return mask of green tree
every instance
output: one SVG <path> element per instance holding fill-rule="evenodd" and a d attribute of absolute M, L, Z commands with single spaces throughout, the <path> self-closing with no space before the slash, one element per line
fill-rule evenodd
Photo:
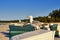
<path fill-rule="evenodd" d="M 55 17 L 60 17 L 60 9 L 58 10 L 53 10 L 49 15 L 49 16 L 53 17 L 57 18 Z"/>

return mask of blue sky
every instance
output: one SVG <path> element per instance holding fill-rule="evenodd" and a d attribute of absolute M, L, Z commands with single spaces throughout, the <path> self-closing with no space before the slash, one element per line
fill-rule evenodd
<path fill-rule="evenodd" d="M 25 17 L 31 15 L 35 17 L 40 16 L 47 16 L 52 10 L 59 9 L 60 7 L 60 0 L 0 0 L 0 20 L 7 20 L 20 19 L 18 20 L 23 19 L 27 18 Z"/>

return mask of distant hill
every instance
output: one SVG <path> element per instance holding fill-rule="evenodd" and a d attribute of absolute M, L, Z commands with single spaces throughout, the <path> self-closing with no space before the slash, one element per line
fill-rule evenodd
<path fill-rule="evenodd" d="M 18 23 L 20 21 L 18 20 L 0 20 L 0 23 Z"/>

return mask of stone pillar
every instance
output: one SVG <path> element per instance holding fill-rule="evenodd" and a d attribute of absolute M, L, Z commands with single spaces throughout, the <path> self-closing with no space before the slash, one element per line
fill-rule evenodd
<path fill-rule="evenodd" d="M 28 16 L 29 20 L 30 18 L 30 23 L 34 22 L 33 21 L 33 16 Z"/>

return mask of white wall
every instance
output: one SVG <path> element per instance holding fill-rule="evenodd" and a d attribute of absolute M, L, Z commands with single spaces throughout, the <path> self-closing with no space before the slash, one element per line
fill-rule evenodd
<path fill-rule="evenodd" d="M 47 32 L 49 33 L 45 33 L 37 35 L 30 37 L 23 39 L 21 40 L 54 40 L 54 36 L 53 32 Z"/>
<path fill-rule="evenodd" d="M 36 35 L 25 38 L 23 38 L 21 39 L 19 35 L 17 37 L 17 35 L 12 38 L 14 40 L 54 40 L 54 32 L 50 31 L 49 32 L 45 32 L 41 34 Z M 23 36 L 24 36 L 24 35 L 23 34 Z M 28 35 L 27 34 L 27 36 L 28 36 Z"/>

